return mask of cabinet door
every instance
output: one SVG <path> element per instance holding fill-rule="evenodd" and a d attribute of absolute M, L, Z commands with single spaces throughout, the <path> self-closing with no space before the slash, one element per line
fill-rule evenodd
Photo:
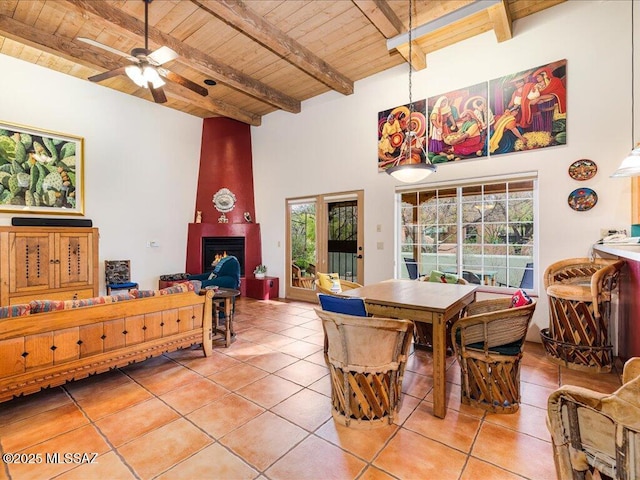
<path fill-rule="evenodd" d="M 57 257 L 59 261 L 59 288 L 85 285 L 89 285 L 93 283 L 93 249 L 92 233 L 71 233 L 59 233 L 57 241 L 58 248 Z"/>
<path fill-rule="evenodd" d="M 9 233 L 10 250 L 9 255 L 9 293 L 26 292 L 34 290 L 55 288 L 55 273 L 54 234 L 39 232 L 29 233 L 25 232 Z"/>
<path fill-rule="evenodd" d="M 0 341 L 0 377 L 10 376 L 10 375 L 22 373 L 25 371 L 25 353 L 24 337 L 17 337 L 19 338 L 6 339 Z"/>
<path fill-rule="evenodd" d="M 29 335 L 25 337 L 25 351 L 28 355 L 25 357 L 26 369 L 35 368 L 53 365 L 54 359 L 54 348 L 53 332 L 46 332 L 39 334 Z"/>

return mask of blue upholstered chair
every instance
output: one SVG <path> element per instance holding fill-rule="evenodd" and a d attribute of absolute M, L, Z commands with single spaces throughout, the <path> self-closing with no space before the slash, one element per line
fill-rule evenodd
<path fill-rule="evenodd" d="M 228 256 L 222 258 L 215 267 L 213 271 L 195 275 L 189 275 L 188 280 L 201 280 L 203 289 L 209 286 L 217 286 L 222 288 L 239 289 L 240 285 L 240 266 L 239 262 L 235 256 Z"/>
<path fill-rule="evenodd" d="M 130 270 L 130 260 L 105 260 L 105 286 L 107 295 L 111 295 L 112 291 L 117 290 L 129 290 L 138 288 L 138 283 L 131 281 Z"/>

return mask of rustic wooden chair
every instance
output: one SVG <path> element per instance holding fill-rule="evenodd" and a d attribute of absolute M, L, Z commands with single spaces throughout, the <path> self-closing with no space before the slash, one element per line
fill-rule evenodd
<path fill-rule="evenodd" d="M 501 298 L 473 302 L 467 307 L 466 315 L 453 324 L 451 335 L 454 351 L 461 368 L 462 392 L 462 403 L 475 406 L 494 413 L 514 413 L 519 409 L 520 399 L 520 363 L 525 337 L 536 306 L 535 299 L 528 305 L 511 308 L 511 298 Z"/>
<path fill-rule="evenodd" d="M 412 340 L 413 322 L 406 320 L 355 316 L 320 310 L 315 310 L 323 323 L 328 347 L 326 356 L 331 378 L 332 392 L 332 415 L 336 421 L 346 426 L 365 428 L 392 424 L 399 407 L 401 397 L 403 376 L 408 352 Z"/>
<path fill-rule="evenodd" d="M 605 259 L 572 258 L 560 261 L 548 266 L 543 276 L 544 284 L 549 301 L 549 328 L 541 330 L 540 334 L 548 359 L 571 369 L 595 372 L 607 372 L 611 370 L 613 358 L 613 347 L 608 337 L 610 314 L 611 293 L 617 287 L 619 272 L 625 262 Z"/>
<path fill-rule="evenodd" d="M 566 385 L 558 389 L 549 397 L 547 425 L 551 434 L 557 476 L 558 480 L 568 480 L 606 478 L 622 480 L 631 480 L 640 478 L 640 358 L 636 357 L 626 361 L 623 372 L 623 385 L 612 394 L 605 394 L 581 387 Z"/>
<path fill-rule="evenodd" d="M 433 329 L 431 324 L 420 322 L 415 324 L 415 330 L 414 334 L 418 345 L 432 349 L 433 347 Z M 463 278 L 460 278 L 452 274 L 442 274 L 443 279 L 438 279 L 438 275 L 434 275 L 434 271 L 431 271 L 428 275 L 423 276 L 418 280 L 422 281 L 450 283 L 442 280 L 455 278 L 455 283 L 462 285 L 468 284 L 469 282 Z M 448 356 L 453 353 L 453 348 L 450 335 L 451 331 L 451 326 L 454 319 L 453 319 L 447 323 L 446 337 L 447 347 L 446 351 Z"/>

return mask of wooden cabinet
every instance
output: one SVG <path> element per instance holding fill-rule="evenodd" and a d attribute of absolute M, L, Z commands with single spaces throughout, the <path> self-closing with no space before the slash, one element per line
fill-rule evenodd
<path fill-rule="evenodd" d="M 64 300 L 76 298 L 87 298 L 98 295 L 98 232 L 97 228 L 35 227 L 0 227 L 0 305 L 25 303 L 33 299 L 43 299 Z"/>
<path fill-rule="evenodd" d="M 263 278 L 247 277 L 244 282 L 246 286 L 246 296 L 254 299 L 265 300 L 274 299 L 279 297 L 279 277 L 265 277 Z"/>

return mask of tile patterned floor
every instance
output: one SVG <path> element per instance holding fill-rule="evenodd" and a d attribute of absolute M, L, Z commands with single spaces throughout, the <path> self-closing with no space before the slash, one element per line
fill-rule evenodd
<path fill-rule="evenodd" d="M 322 352 L 322 327 L 313 310 L 314 305 L 300 302 L 258 301 L 242 298 L 238 302 L 236 320 L 237 339 L 228 349 L 217 343 L 212 357 L 205 358 L 199 348 L 183 350 L 80 381 L 0 404 L 0 446 L 3 453 L 42 454 L 42 464 L 3 464 L 0 468 L 0 480 L 45 479 L 262 479 L 280 480 L 327 479 L 457 479 L 552 480 L 555 476 L 550 439 L 545 422 L 547 396 L 557 387 L 568 382 L 612 393 L 620 384 L 618 373 L 595 375 L 566 370 L 546 361 L 540 344 L 527 343 L 521 372 L 523 405 L 516 415 L 497 415 L 460 404 L 460 370 L 453 356 L 447 359 L 447 417 L 439 420 L 432 415 L 432 357 L 425 351 L 412 352 L 404 379 L 402 408 L 395 424 L 371 430 L 348 429 L 333 422 L 330 412 L 330 384 Z M 47 463 L 45 453 L 96 453 L 96 463 Z"/>

